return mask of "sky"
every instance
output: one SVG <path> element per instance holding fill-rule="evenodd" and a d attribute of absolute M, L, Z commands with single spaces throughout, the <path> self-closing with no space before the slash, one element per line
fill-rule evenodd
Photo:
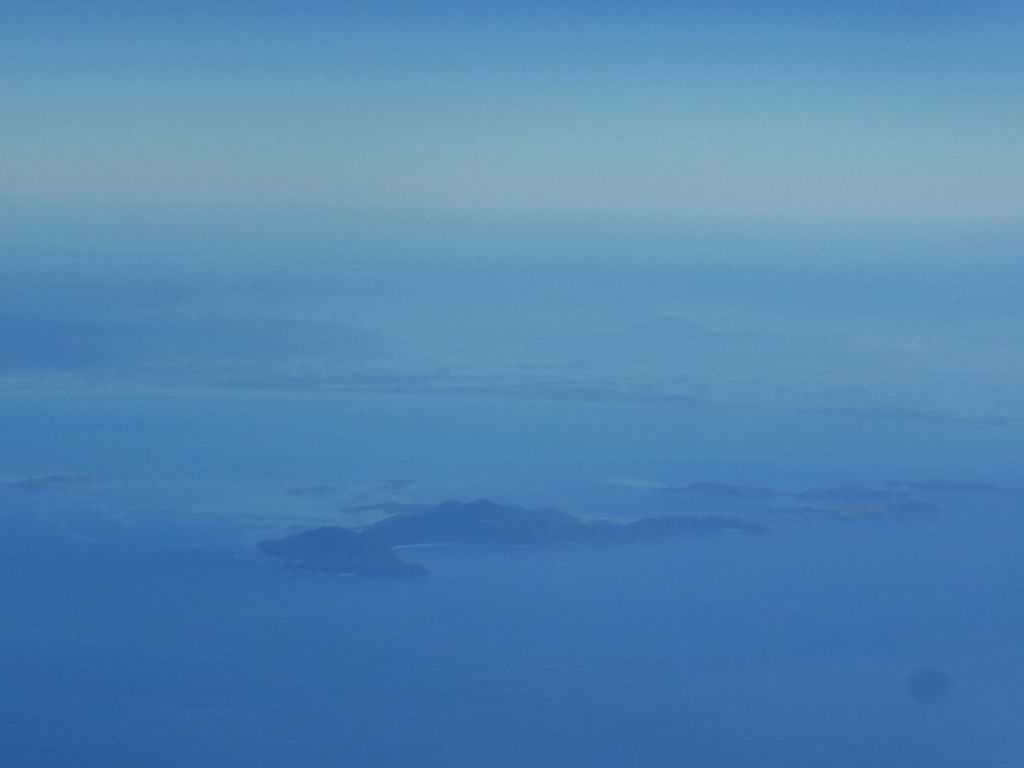
<path fill-rule="evenodd" d="M 468 390 L 551 396 L 663 399 L 792 408 L 841 408 L 945 418 L 1024 418 L 1020 254 L 1024 233 L 1024 8 L 1016 2 L 342 3 L 6 2 L 0 10 L 0 379 L 5 387 L 97 384 Z"/>
<path fill-rule="evenodd" d="M 1024 10 L 1014 2 L 917 2 L 469 3 L 221 3 L 15 2 L 0 10 L 0 140 L 0 200 L 10 205 L 176 210 L 203 207 L 270 210 L 389 211 L 497 216 L 632 217 L 674 220 L 836 220 L 1018 222 L 1024 210 Z"/>

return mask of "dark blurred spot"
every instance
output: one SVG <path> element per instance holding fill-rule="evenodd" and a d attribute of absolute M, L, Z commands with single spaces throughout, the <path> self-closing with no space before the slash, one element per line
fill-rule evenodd
<path fill-rule="evenodd" d="M 953 684 L 947 673 L 937 668 L 922 668 L 912 672 L 907 681 L 907 692 L 914 699 L 923 704 L 929 703 L 945 699 L 950 693 Z"/>

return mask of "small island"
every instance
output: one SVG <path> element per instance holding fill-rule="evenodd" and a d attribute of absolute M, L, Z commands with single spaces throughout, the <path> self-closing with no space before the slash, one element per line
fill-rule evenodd
<path fill-rule="evenodd" d="M 587 520 L 553 508 L 531 510 L 503 505 L 484 499 L 471 502 L 447 501 L 434 505 L 393 505 L 394 514 L 362 528 L 323 527 L 260 543 L 260 547 L 265 553 L 285 560 L 286 567 L 298 572 L 314 574 L 349 574 L 407 579 L 423 578 L 428 572 L 424 567 L 401 560 L 394 548 L 418 545 L 529 546 L 574 544 L 622 543 L 677 536 L 687 533 L 731 530 L 758 533 L 768 531 L 766 524 L 723 516 L 665 516 L 626 522 L 607 520 Z"/>

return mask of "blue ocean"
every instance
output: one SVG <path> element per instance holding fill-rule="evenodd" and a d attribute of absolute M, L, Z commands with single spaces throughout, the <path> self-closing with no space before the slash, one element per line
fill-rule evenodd
<path fill-rule="evenodd" d="M 309 765 L 443 768 L 748 766 L 752 768 L 973 768 L 1024 765 L 1019 717 L 1024 707 L 1024 495 L 983 490 L 1017 488 L 1024 438 L 1020 425 L 880 418 L 863 415 L 389 394 L 124 390 L 6 392 L 0 399 L 0 687 L 0 753 L 16 768 L 257 767 Z M 439 502 L 450 498 L 563 509 L 579 516 L 622 519 L 701 510 L 770 520 L 768 535 L 725 531 L 636 544 L 523 548 L 422 547 L 402 555 L 431 569 L 430 579 L 408 583 L 354 576 L 296 578 L 256 548 L 262 539 L 322 525 L 358 526 L 375 502 Z M 915 491 L 935 514 L 820 520 L 780 515 L 743 500 L 686 498 L 658 491 L 668 485 L 710 482 L 778 488 L 877 487 L 920 481 L 972 484 L 976 489 Z"/>

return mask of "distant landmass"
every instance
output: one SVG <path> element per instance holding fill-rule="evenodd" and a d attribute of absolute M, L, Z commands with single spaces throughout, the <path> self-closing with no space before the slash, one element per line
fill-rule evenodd
<path fill-rule="evenodd" d="M 83 476 L 75 476 L 59 474 L 25 478 L 24 479 L 0 482 L 1 486 L 23 490 L 35 490 L 56 489 L 83 486 L 91 483 L 91 479 Z"/>
<path fill-rule="evenodd" d="M 906 484 L 885 488 L 877 488 L 857 486 L 843 486 L 806 490 L 789 491 L 763 487 L 702 481 L 680 486 L 671 485 L 656 487 L 657 493 L 696 496 L 710 498 L 722 498 L 740 501 L 776 501 L 782 499 L 790 499 L 812 503 L 836 505 L 882 504 L 898 502 L 906 497 L 911 489 L 962 490 L 969 488 L 976 491 L 985 488 L 991 492 L 995 490 L 985 486 L 966 486 L 962 484 L 921 483 L 917 484 Z"/>
<path fill-rule="evenodd" d="M 409 503 L 385 501 L 385 502 L 363 504 L 342 508 L 341 513 L 350 514 L 373 512 L 386 515 L 407 514 L 416 514 L 433 510 L 438 505 L 426 503 Z"/>
<path fill-rule="evenodd" d="M 314 485 L 290 488 L 286 491 L 287 495 L 294 497 L 307 498 L 329 498 L 349 490 L 346 486 L 325 484 L 323 485 Z"/>
<path fill-rule="evenodd" d="M 773 508 L 771 512 L 810 517 L 824 517 L 840 519 L 881 519 L 929 515 L 938 512 L 938 508 L 932 504 L 915 500 L 907 497 L 903 497 L 871 503 L 856 504 L 851 506 L 825 507 L 806 505 Z"/>
<path fill-rule="evenodd" d="M 852 486 L 840 486 L 799 492 L 791 495 L 807 500 L 835 504 L 875 504 L 896 503 L 904 498 L 905 494 L 899 490 Z"/>
<path fill-rule="evenodd" d="M 679 495 L 692 495 L 738 499 L 759 500 L 778 498 L 778 497 L 792 495 L 786 492 L 764 487 L 750 486 L 702 481 L 682 486 L 667 485 L 655 488 L 659 493 Z"/>
<path fill-rule="evenodd" d="M 289 488 L 286 492 L 289 496 L 295 497 L 327 500 L 343 494 L 352 495 L 365 490 L 348 484 L 328 483 L 321 483 Z M 411 478 L 385 478 L 376 486 L 375 490 L 388 493 L 404 491 L 415 483 Z"/>
<path fill-rule="evenodd" d="M 604 520 L 586 520 L 553 508 L 531 510 L 503 505 L 484 499 L 466 503 L 451 500 L 434 505 L 413 505 L 412 511 L 399 511 L 384 519 L 362 528 L 324 527 L 261 543 L 260 548 L 267 554 L 284 559 L 287 567 L 295 571 L 320 574 L 348 574 L 400 578 L 422 578 L 427 570 L 398 558 L 395 547 L 450 544 L 500 546 L 534 546 L 577 543 L 584 544 L 633 542 L 707 531 L 727 531 L 766 532 L 767 524 L 722 516 L 666 516 L 627 522 Z"/>
<path fill-rule="evenodd" d="M 726 499 L 745 504 L 749 513 L 749 502 L 762 502 L 765 506 L 760 510 L 775 515 L 786 515 L 792 517 L 846 519 L 887 519 L 924 516 L 939 512 L 935 505 L 912 498 L 913 491 L 947 491 L 985 493 L 1013 493 L 1012 489 L 1006 489 L 974 484 L 939 481 L 912 483 L 891 483 L 882 488 L 862 486 L 837 486 L 806 490 L 781 490 L 772 488 L 702 481 L 680 486 L 661 486 L 654 489 L 661 493 L 699 497 L 705 499 Z"/>
<path fill-rule="evenodd" d="M 987 495 L 1024 496 L 1024 489 L 975 483 L 937 480 L 915 482 L 893 483 L 897 487 L 915 490 L 954 493 L 963 493 Z"/>

